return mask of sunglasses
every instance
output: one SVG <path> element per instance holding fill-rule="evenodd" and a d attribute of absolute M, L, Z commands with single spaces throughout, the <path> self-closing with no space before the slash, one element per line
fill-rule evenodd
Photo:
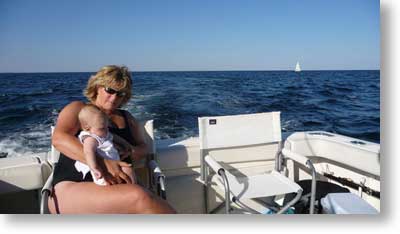
<path fill-rule="evenodd" d="M 126 92 L 114 90 L 114 89 L 108 87 L 104 87 L 105 92 L 109 93 L 107 94 L 112 94 L 110 95 L 116 94 L 117 97 L 124 97 L 126 94 Z"/>

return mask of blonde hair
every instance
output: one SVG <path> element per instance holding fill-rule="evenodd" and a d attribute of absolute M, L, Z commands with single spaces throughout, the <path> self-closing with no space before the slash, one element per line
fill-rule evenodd
<path fill-rule="evenodd" d="M 127 67 L 125 66 L 108 65 L 101 68 L 96 74 L 91 76 L 84 91 L 84 95 L 87 97 L 90 102 L 94 103 L 97 97 L 97 93 L 98 87 L 108 87 L 117 90 L 125 92 L 127 94 L 123 98 L 122 103 L 121 101 L 121 106 L 127 103 L 131 97 L 132 93 L 131 91 L 132 85 L 131 75 Z"/>
<path fill-rule="evenodd" d="M 108 123 L 108 119 L 106 115 L 96 106 L 92 104 L 86 104 L 80 111 L 78 114 L 78 118 L 81 124 L 81 126 L 84 130 L 88 130 L 91 122 L 97 121 L 97 118 L 99 118 Z"/>

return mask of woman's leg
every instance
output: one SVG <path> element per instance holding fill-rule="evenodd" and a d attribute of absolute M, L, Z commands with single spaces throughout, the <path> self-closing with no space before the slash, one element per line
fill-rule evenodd
<path fill-rule="evenodd" d="M 54 188 L 54 193 L 49 200 L 49 209 L 53 214 L 58 212 L 63 213 L 103 213 L 114 214 L 121 213 L 125 214 L 132 213 L 140 213 L 144 214 L 155 213 L 176 213 L 174 209 L 165 201 L 157 197 L 138 185 L 134 184 L 121 184 L 109 186 L 101 186 L 97 185 L 92 182 L 73 182 L 65 181 L 57 184 Z"/>

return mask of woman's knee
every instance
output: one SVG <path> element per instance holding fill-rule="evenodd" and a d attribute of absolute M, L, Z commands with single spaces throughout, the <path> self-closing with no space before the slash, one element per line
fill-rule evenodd
<path fill-rule="evenodd" d="M 131 189 L 128 196 L 129 196 L 128 201 L 129 206 L 133 213 L 165 213 L 172 214 L 177 212 L 165 202 L 158 198 L 156 196 L 145 189 L 141 187 Z"/>
<path fill-rule="evenodd" d="M 132 186 L 128 193 L 126 194 L 127 196 L 127 200 L 130 205 L 135 206 L 146 204 L 150 203 L 154 198 L 152 194 L 144 189 L 144 188 L 137 186 Z"/>

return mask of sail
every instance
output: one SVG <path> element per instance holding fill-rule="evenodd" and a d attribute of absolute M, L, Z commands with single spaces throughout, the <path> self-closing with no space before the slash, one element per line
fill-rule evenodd
<path fill-rule="evenodd" d="M 295 68 L 295 72 L 300 72 L 301 70 L 299 62 L 298 61 Z"/>

